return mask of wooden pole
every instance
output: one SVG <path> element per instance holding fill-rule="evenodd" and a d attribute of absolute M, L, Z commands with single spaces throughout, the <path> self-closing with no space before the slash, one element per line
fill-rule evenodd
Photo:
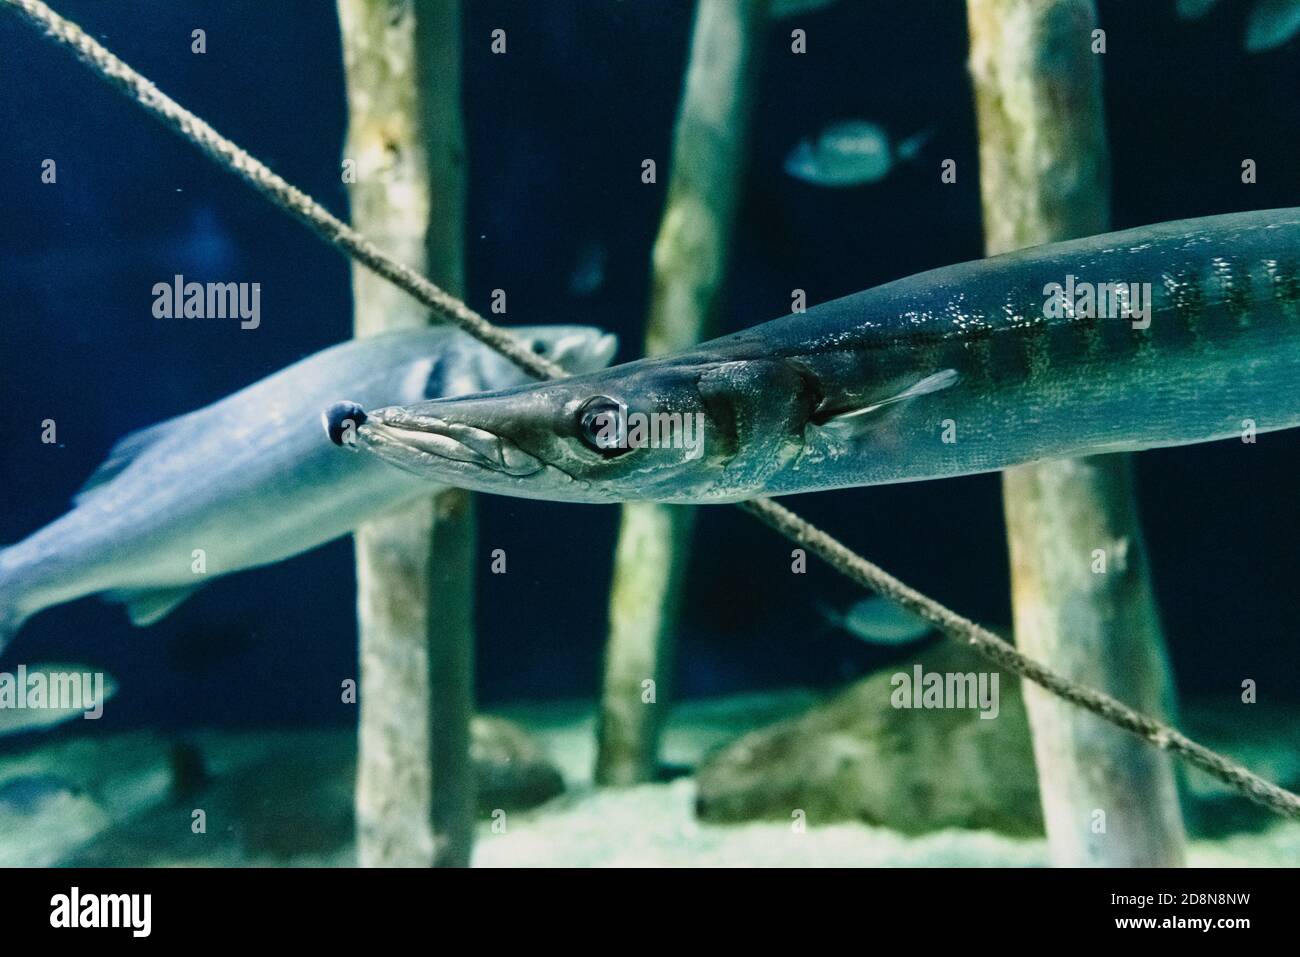
<path fill-rule="evenodd" d="M 359 752 L 356 800 L 358 859 L 363 866 L 468 865 L 473 835 L 473 780 L 469 752 L 469 722 L 473 709 L 474 509 L 469 493 L 455 489 L 369 522 L 356 533 L 360 678 Z M 346 73 L 349 128 L 344 157 L 356 174 L 349 186 L 353 224 L 406 263 L 458 297 L 464 289 L 465 162 L 460 97 L 460 0 L 422 0 L 396 5 L 384 0 L 338 0 Z M 353 266 L 354 332 L 359 336 L 428 324 L 430 313 L 397 287 L 357 264 Z"/>
<path fill-rule="evenodd" d="M 697 6 L 683 96 L 675 128 L 668 197 L 653 251 L 653 283 L 645 341 L 645 355 L 661 355 L 691 346 L 712 332 L 717 297 L 725 273 L 734 221 L 744 176 L 750 116 L 766 19 L 767 0 L 701 0 Z M 626 785 L 651 780 L 656 773 L 659 738 L 668 697 L 679 602 L 694 521 L 693 508 L 629 502 L 623 506 L 609 607 L 609 632 L 605 654 L 595 779 L 603 785 Z"/>
<path fill-rule="evenodd" d="M 1169 716 L 1173 705 L 1172 686 L 1135 503 L 1129 457 L 1114 455 L 1028 465 L 1004 472 L 1003 487 L 1011 560 L 1015 634 L 1021 650 L 1071 679 L 1096 687 L 1139 709 Z M 971 58 L 980 140 L 980 177 L 987 254 L 1107 231 L 1109 216 L 1109 163 L 1101 88 L 1101 53 L 1094 0 L 968 0 Z M 1180 866 L 1184 861 L 1184 832 L 1171 761 L 1166 754 L 1027 683 L 1025 692 L 1052 860 L 1060 866 Z"/>

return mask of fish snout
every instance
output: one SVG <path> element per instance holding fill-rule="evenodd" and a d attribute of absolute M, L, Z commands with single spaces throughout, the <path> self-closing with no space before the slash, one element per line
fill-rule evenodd
<path fill-rule="evenodd" d="M 357 402 L 341 401 L 331 404 L 322 414 L 322 422 L 328 437 L 335 445 L 353 447 L 356 443 L 356 430 L 367 421 L 367 414 Z"/>
<path fill-rule="evenodd" d="M 360 446 L 391 458 L 415 455 L 421 459 L 432 459 L 477 467 L 512 477 L 522 477 L 543 470 L 543 463 L 508 439 L 490 431 L 436 416 L 424 411 L 416 412 L 399 406 L 373 410 L 353 433 L 353 441 Z"/>

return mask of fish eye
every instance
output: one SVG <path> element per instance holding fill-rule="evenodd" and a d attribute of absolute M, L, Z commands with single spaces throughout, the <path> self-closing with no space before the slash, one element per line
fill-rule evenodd
<path fill-rule="evenodd" d="M 622 406 L 616 401 L 606 396 L 594 396 L 582 404 L 576 415 L 577 432 L 582 442 L 590 449 L 608 457 L 619 455 L 629 450 L 622 442 L 621 416 Z"/>
<path fill-rule="evenodd" d="M 542 355 L 546 354 L 548 348 L 544 340 L 533 340 L 531 348 L 535 354 Z"/>

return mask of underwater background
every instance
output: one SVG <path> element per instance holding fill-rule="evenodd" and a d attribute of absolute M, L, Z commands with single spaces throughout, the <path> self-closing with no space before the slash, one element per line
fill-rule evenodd
<path fill-rule="evenodd" d="M 203 406 L 352 333 L 349 262 L 10 18 L 0 16 L 0 428 L 5 435 L 0 542 L 14 542 L 59 515 L 116 439 L 131 430 Z M 619 362 L 639 355 L 653 242 L 665 194 L 638 179 L 641 158 L 668 156 L 692 19 L 692 3 L 472 2 L 464 4 L 463 102 L 468 148 L 467 303 L 485 313 L 492 288 L 510 291 L 504 324 L 587 323 L 620 334 Z M 962 3 L 846 0 L 802 17 L 819 46 L 797 71 L 764 70 L 756 109 L 751 159 L 718 327 L 729 332 L 786 314 L 794 287 L 818 303 L 929 268 L 982 255 L 975 124 Z M 133 629 L 119 607 L 92 598 L 49 609 L 30 621 L 1 661 L 76 660 L 109 670 L 123 689 L 98 726 L 53 732 L 98 735 L 134 728 L 317 727 L 353 725 L 356 709 L 339 704 L 339 681 L 357 675 L 353 551 L 347 538 L 287 562 L 214 580 L 155 627 Z M 1099 0 L 1115 228 L 1242 210 L 1300 205 L 1300 41 L 1254 56 L 1241 48 L 1246 4 L 1226 2 L 1202 21 L 1177 20 L 1171 0 Z M 1300 431 L 1264 434 L 1254 446 L 1226 443 L 1145 452 L 1136 457 L 1141 512 L 1167 643 L 1182 698 L 1236 695 L 1244 678 L 1257 679 L 1262 703 L 1300 704 L 1300 590 L 1296 589 Z M 346 219 L 348 202 L 338 173 L 346 122 L 337 12 L 328 2 L 147 3 L 64 0 L 58 9 L 227 135 Z M 676 697 L 688 699 L 795 686 L 829 691 L 892 657 L 827 625 L 817 604 L 844 607 L 860 596 L 846 580 L 814 561 L 807 576 L 789 575 L 789 544 L 735 509 L 702 508 L 677 647 Z M 617 508 L 478 497 L 481 549 L 506 548 L 510 574 L 479 577 L 477 681 L 481 707 L 591 698 L 598 692 Z M 979 622 L 1010 624 L 1008 569 L 998 477 L 988 476 L 799 496 L 798 511 L 911 584 Z M 932 130 L 920 156 L 876 183 L 849 190 L 824 190 L 787 176 L 782 165 L 793 144 L 837 119 L 870 118 L 899 139 Z M 153 319 L 151 287 L 177 273 L 261 283 L 261 326 Z M 41 186 L 33 157 L 59 156 L 59 189 Z M 492 57 L 486 37 L 498 26 L 511 34 L 508 60 Z M 934 170 L 944 157 L 958 161 L 958 183 L 941 186 Z M 44 445 L 34 422 L 57 420 L 60 443 Z M 1241 158 L 1257 160 L 1258 183 L 1240 183 Z M 193 27 L 207 30 L 207 55 L 190 54 Z M 768 63 L 789 38 L 772 29 Z"/>

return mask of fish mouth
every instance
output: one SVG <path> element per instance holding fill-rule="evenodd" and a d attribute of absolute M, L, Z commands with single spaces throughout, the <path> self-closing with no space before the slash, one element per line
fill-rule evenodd
<path fill-rule="evenodd" d="M 365 420 L 356 430 L 358 440 L 370 446 L 381 455 L 412 451 L 439 461 L 474 466 L 511 477 L 522 477 L 532 475 L 545 469 L 544 463 L 505 438 L 488 431 L 426 415 L 418 415 L 396 408 L 377 410 L 367 414 Z"/>

